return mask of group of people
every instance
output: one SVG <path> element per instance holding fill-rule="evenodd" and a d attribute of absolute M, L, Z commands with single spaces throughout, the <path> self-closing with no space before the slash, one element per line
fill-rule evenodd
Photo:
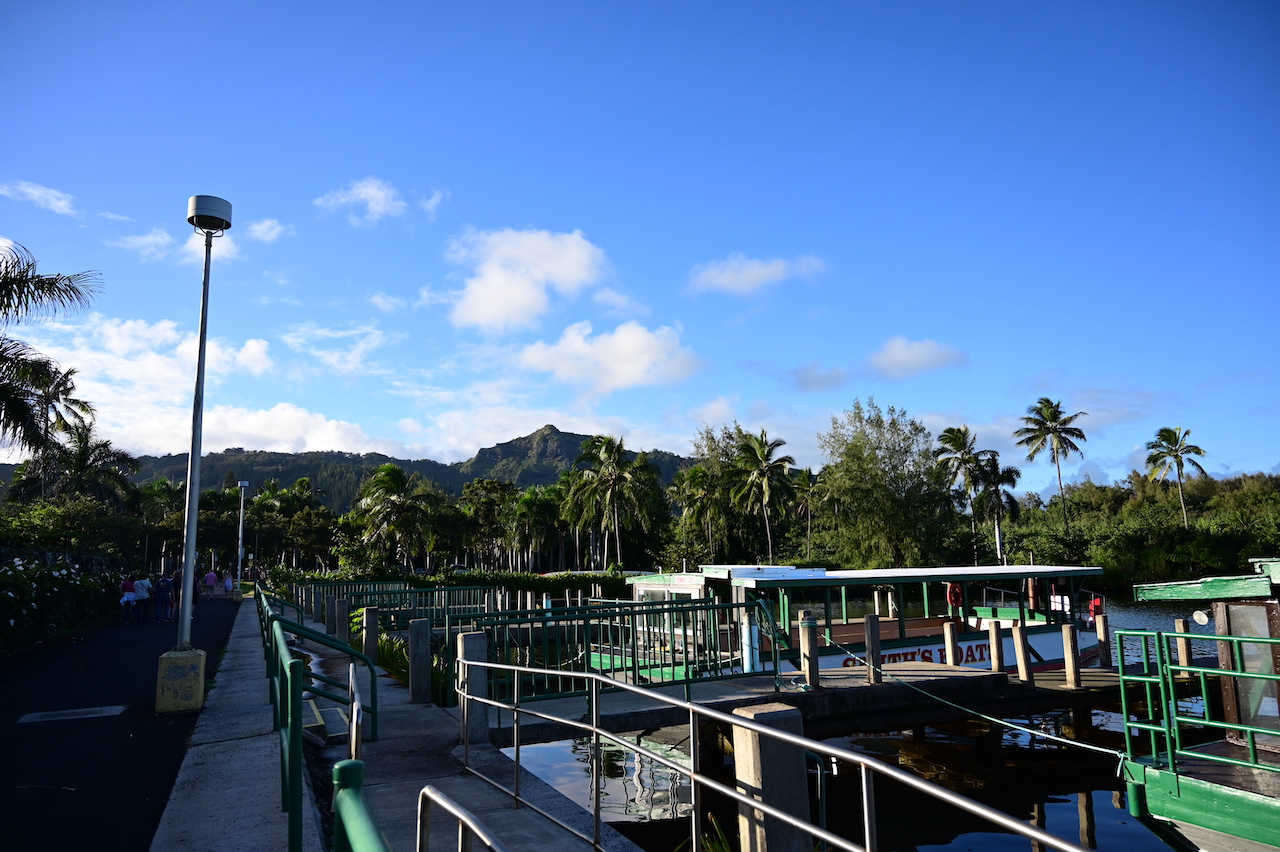
<path fill-rule="evenodd" d="M 127 575 L 120 585 L 121 596 L 120 603 L 123 609 L 126 624 L 143 624 L 148 621 L 151 601 L 156 601 L 156 623 L 172 623 L 176 617 L 175 607 L 180 600 L 182 571 L 176 571 L 169 575 L 162 574 L 154 584 L 144 575 L 136 574 Z M 205 593 L 212 597 L 221 589 L 227 598 L 231 598 L 235 581 L 230 571 L 223 578 L 211 569 L 200 581 L 192 584 L 193 597 L 192 606 L 198 603 L 203 585 Z"/>

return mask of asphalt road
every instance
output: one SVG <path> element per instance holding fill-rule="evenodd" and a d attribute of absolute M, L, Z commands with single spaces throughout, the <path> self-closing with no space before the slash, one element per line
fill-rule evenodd
<path fill-rule="evenodd" d="M 101 628 L 78 633 L 71 640 L 0 662 L 0 770 L 6 777 L 0 796 L 0 844 L 6 851 L 96 849 L 146 852 L 159 823 L 199 713 L 156 715 L 154 707 L 159 657 L 177 643 L 177 625 L 152 623 Z M 210 678 L 226 645 L 239 603 L 201 596 L 192 621 L 192 645 L 207 652 Z M 126 708 L 119 715 L 18 723 L 26 714 L 118 706 Z M 207 805 L 233 812 L 235 791 L 229 790 L 225 799 Z"/>

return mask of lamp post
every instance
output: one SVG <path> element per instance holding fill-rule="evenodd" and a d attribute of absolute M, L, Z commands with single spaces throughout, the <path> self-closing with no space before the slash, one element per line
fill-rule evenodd
<path fill-rule="evenodd" d="M 188 466 L 185 517 L 183 579 L 177 651 L 190 650 L 192 602 L 194 588 L 202 433 L 202 422 L 206 351 L 207 317 L 212 240 L 231 227 L 231 204 L 223 199 L 211 196 L 191 196 L 188 206 L 188 222 L 205 237 L 205 252 L 198 346 L 197 369 L 194 394 L 191 446 Z"/>
<path fill-rule="evenodd" d="M 250 483 L 247 481 L 239 481 L 238 485 L 240 493 L 239 520 L 237 570 L 237 589 L 242 581 L 242 577 L 244 554 L 244 510 L 245 492 Z"/>

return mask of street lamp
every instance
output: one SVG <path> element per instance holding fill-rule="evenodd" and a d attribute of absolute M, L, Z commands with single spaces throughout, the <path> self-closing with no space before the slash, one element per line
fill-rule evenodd
<path fill-rule="evenodd" d="M 232 206 L 228 201 L 212 196 L 191 196 L 188 206 L 188 222 L 205 237 L 205 251 L 198 347 L 197 370 L 194 393 L 191 446 L 188 465 L 185 516 L 183 579 L 177 651 L 190 650 L 192 603 L 194 589 L 202 432 L 202 422 L 206 351 L 207 317 L 212 240 L 231 227 Z"/>
<path fill-rule="evenodd" d="M 250 483 L 247 481 L 239 481 L 238 485 L 240 493 L 239 522 L 237 569 L 237 589 L 242 581 L 242 575 L 244 555 L 244 510 L 245 492 Z"/>

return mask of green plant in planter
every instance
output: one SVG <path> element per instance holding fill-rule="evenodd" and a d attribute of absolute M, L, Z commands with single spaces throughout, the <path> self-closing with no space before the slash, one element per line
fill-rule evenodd
<path fill-rule="evenodd" d="M 383 635 L 379 637 L 378 648 L 378 664 L 385 672 L 387 676 L 404 685 L 409 686 L 409 648 L 407 640 L 403 638 Z"/>

